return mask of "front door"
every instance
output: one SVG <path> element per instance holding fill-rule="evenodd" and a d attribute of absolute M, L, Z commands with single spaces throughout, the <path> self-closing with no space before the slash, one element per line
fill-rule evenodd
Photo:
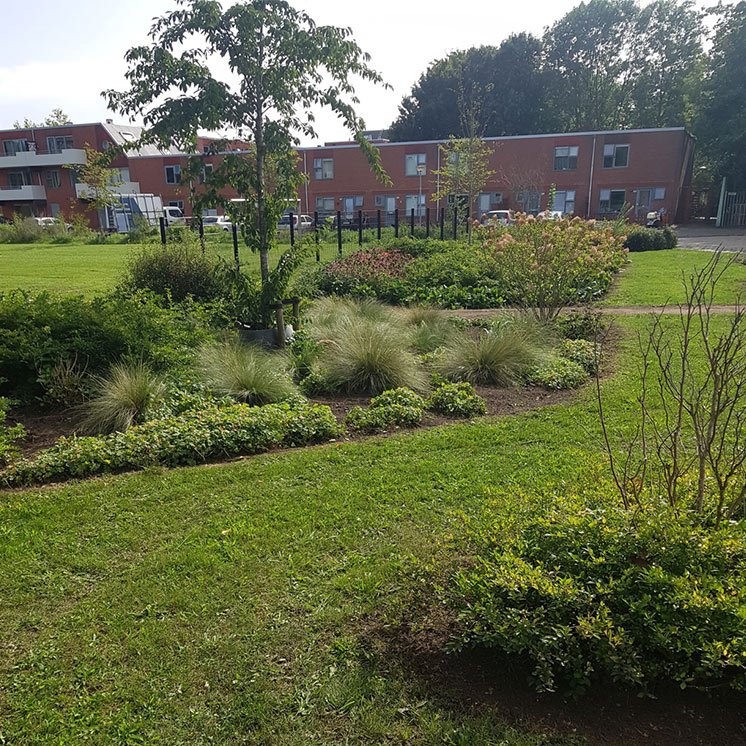
<path fill-rule="evenodd" d="M 478 207 L 477 205 L 478 212 L 476 217 L 481 220 L 481 218 L 489 212 L 491 208 L 491 193 L 480 193 L 478 199 Z"/>
<path fill-rule="evenodd" d="M 644 218 L 651 210 L 653 193 L 653 189 L 638 189 L 636 196 L 635 213 L 637 218 Z"/>

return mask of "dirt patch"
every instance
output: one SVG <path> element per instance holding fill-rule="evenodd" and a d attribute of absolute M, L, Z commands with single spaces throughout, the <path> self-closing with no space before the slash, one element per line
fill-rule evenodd
<path fill-rule="evenodd" d="M 9 415 L 9 420 L 13 422 L 19 422 L 26 428 L 27 437 L 18 444 L 23 456 L 30 457 L 39 451 L 51 447 L 61 436 L 69 436 L 74 432 L 76 424 L 74 415 L 68 410 L 41 414 L 20 410 L 13 410 Z"/>
<path fill-rule="evenodd" d="M 653 697 L 644 698 L 610 684 L 596 685 L 581 698 L 571 701 L 554 694 L 539 695 L 528 686 L 528 668 L 485 650 L 448 654 L 444 653 L 453 621 L 445 610 L 439 609 L 418 619 L 416 626 L 389 627 L 375 620 L 367 625 L 363 636 L 366 645 L 374 650 L 378 658 L 414 677 L 441 706 L 451 709 L 455 715 L 487 715 L 539 733 L 564 736 L 580 736 L 591 746 L 630 746 L 640 744 L 660 746 L 746 746 L 746 696 L 729 690 L 709 693 L 671 688 L 658 690 Z"/>

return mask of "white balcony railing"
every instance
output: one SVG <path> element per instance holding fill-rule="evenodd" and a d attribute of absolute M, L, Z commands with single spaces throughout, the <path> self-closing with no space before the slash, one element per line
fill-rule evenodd
<path fill-rule="evenodd" d="M 16 187 L 0 187 L 0 202 L 19 201 L 46 201 L 46 190 L 44 186 L 36 185 L 25 185 Z"/>
<path fill-rule="evenodd" d="M 33 167 L 74 165 L 81 165 L 86 163 L 86 155 L 84 149 L 71 148 L 53 152 L 34 150 L 17 152 L 13 154 L 0 153 L 0 169 L 15 169 Z"/>

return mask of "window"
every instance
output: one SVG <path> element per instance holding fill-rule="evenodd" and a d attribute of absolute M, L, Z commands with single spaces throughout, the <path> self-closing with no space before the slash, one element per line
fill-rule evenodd
<path fill-rule="evenodd" d="M 118 184 L 130 182 L 130 171 L 128 167 L 124 167 L 116 169 L 112 169 L 113 172 L 110 180 L 113 180 L 112 183 Z"/>
<path fill-rule="evenodd" d="M 178 165 L 171 166 L 165 166 L 165 177 L 166 183 L 171 184 L 177 184 L 181 183 L 181 167 Z"/>
<path fill-rule="evenodd" d="M 17 189 L 23 186 L 31 183 L 29 176 L 29 174 L 23 171 L 12 171 L 7 173 L 8 187 Z"/>
<path fill-rule="evenodd" d="M 555 192 L 553 210 L 566 214 L 575 212 L 575 190 L 569 190 L 567 191 L 559 191 Z"/>
<path fill-rule="evenodd" d="M 653 195 L 654 200 L 664 200 L 666 196 L 666 189 L 664 188 L 655 188 L 654 191 L 654 197 Z"/>
<path fill-rule="evenodd" d="M 604 145 L 604 151 L 603 168 L 620 168 L 628 166 L 629 154 L 629 145 L 617 145 L 612 144 L 608 145 Z"/>
<path fill-rule="evenodd" d="M 384 211 L 393 213 L 396 209 L 396 199 L 397 199 L 395 195 L 376 195 L 375 199 L 375 203 L 376 207 L 380 208 Z"/>
<path fill-rule="evenodd" d="M 346 196 L 342 198 L 342 211 L 347 214 L 351 214 L 356 210 L 361 209 L 363 205 L 363 196 Z"/>
<path fill-rule="evenodd" d="M 179 208 L 183 213 L 184 207 L 184 201 L 182 200 L 173 200 L 168 202 L 168 206 L 173 207 Z"/>
<path fill-rule="evenodd" d="M 204 163 L 200 173 L 200 183 L 204 184 L 207 178 L 212 175 L 215 166 L 211 163 Z"/>
<path fill-rule="evenodd" d="M 417 195 L 407 195 L 405 203 L 406 207 L 406 215 L 410 216 L 413 209 L 416 216 L 425 216 L 425 210 L 426 194 Z"/>
<path fill-rule="evenodd" d="M 73 138 L 69 134 L 64 136 L 53 136 L 47 137 L 47 146 L 49 153 L 61 153 L 63 150 L 73 148 Z"/>
<path fill-rule="evenodd" d="M 405 176 L 412 176 L 425 175 L 427 170 L 426 166 L 427 162 L 426 154 L 422 153 L 410 154 L 405 155 Z M 421 170 L 417 170 L 419 166 Z"/>
<path fill-rule="evenodd" d="M 3 148 L 5 155 L 14 155 L 19 152 L 27 152 L 29 149 L 29 145 L 27 141 L 22 139 L 15 139 L 11 140 L 7 140 L 3 141 Z"/>
<path fill-rule="evenodd" d="M 73 189 L 79 182 L 79 174 L 77 170 L 73 168 L 69 169 L 70 184 Z"/>
<path fill-rule="evenodd" d="M 571 170 L 577 169 L 579 150 L 579 146 L 568 146 L 566 147 L 555 147 L 554 152 L 554 170 L 558 171 Z"/>
<path fill-rule="evenodd" d="M 46 182 L 48 188 L 61 188 L 60 175 L 58 170 L 51 170 L 46 172 Z"/>
<path fill-rule="evenodd" d="M 333 197 L 317 197 L 315 203 L 316 210 L 320 212 L 333 212 L 335 208 L 335 201 Z"/>
<path fill-rule="evenodd" d="M 323 159 L 314 159 L 314 178 L 318 180 L 334 179 L 333 158 L 325 158 Z"/>
<path fill-rule="evenodd" d="M 540 209 L 541 195 L 539 191 L 525 190 L 520 190 L 516 196 L 516 200 L 521 206 L 521 210 L 526 213 L 530 213 L 534 214 L 538 213 Z"/>
<path fill-rule="evenodd" d="M 600 212 L 605 213 L 620 213 L 625 204 L 625 190 L 618 190 L 602 189 L 600 192 Z"/>

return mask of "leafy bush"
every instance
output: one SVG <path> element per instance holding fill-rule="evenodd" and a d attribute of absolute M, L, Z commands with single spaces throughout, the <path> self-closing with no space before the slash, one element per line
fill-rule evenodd
<path fill-rule="evenodd" d="M 0 466 L 3 466 L 15 458 L 18 454 L 18 450 L 15 444 L 17 440 L 21 439 L 25 436 L 26 432 L 22 425 L 19 424 L 11 426 L 6 425 L 7 410 L 9 406 L 9 402 L 7 399 L 0 397 Z"/>
<path fill-rule="evenodd" d="M 91 374 L 103 374 L 112 363 L 127 357 L 143 360 L 157 371 L 185 365 L 190 362 L 196 348 L 212 335 L 200 306 L 164 304 L 145 292 L 126 298 L 116 294 L 91 299 L 75 296 L 57 297 L 48 293 L 32 294 L 19 291 L 13 291 L 0 296 L 0 379 L 0 393 L 28 402 L 45 395 L 46 387 L 52 387 L 55 367 L 61 364 L 76 365 L 79 371 L 85 370 Z"/>
<path fill-rule="evenodd" d="M 385 391 L 378 396 L 373 398 L 367 408 L 355 407 L 348 414 L 345 420 L 346 424 L 351 430 L 363 432 L 377 432 L 384 431 L 394 426 L 405 427 L 415 427 L 420 424 L 423 416 L 425 403 L 424 399 L 412 390 L 405 388 L 399 388 Z"/>
<path fill-rule="evenodd" d="M 471 567 L 458 571 L 447 585 L 447 602 L 457 613 L 455 648 L 494 649 L 529 662 L 536 690 L 580 692 L 599 680 L 645 689 L 671 682 L 681 687 L 727 686 L 746 691 L 746 537 L 743 526 L 704 527 L 670 512 L 627 513 L 607 507 L 595 510 L 569 499 L 557 507 L 557 497 L 548 511 L 530 507 L 531 501 L 521 500 L 473 533 L 475 559 Z"/>
<path fill-rule="evenodd" d="M 472 384 L 465 382 L 459 383 L 445 383 L 438 386 L 428 399 L 426 403 L 426 408 L 431 411 L 451 417 L 457 417 L 468 418 L 486 414 L 486 401 L 477 394 Z"/>
<path fill-rule="evenodd" d="M 639 251 L 662 250 L 675 248 L 678 242 L 676 234 L 669 226 L 662 229 L 656 229 L 641 227 L 636 227 L 629 232 L 623 245 L 631 251 Z"/>
<path fill-rule="evenodd" d="M 142 361 L 118 363 L 113 365 L 107 376 L 95 378 L 95 395 L 80 408 L 82 413 L 81 430 L 90 433 L 108 433 L 114 431 L 123 431 L 135 424 L 143 422 L 148 412 L 154 408 L 162 399 L 166 391 L 164 379 L 155 373 Z"/>
<path fill-rule="evenodd" d="M 546 343 L 545 332 L 541 326 L 522 318 L 507 318 L 502 320 L 492 329 L 486 332 L 461 333 L 445 348 L 435 361 L 435 370 L 449 380 L 503 386 L 517 383 L 528 369 L 537 364 L 544 356 Z"/>
<path fill-rule="evenodd" d="M 465 287 L 458 285 L 445 285 L 433 287 L 411 287 L 406 291 L 405 300 L 410 303 L 422 303 L 445 309 L 474 308 L 498 308 L 504 306 L 506 301 L 498 281 L 485 279 L 480 286 L 470 287 Z"/>
<path fill-rule="evenodd" d="M 204 383 L 211 389 L 222 395 L 229 396 L 249 404 L 268 404 L 286 399 L 296 393 L 296 389 L 287 371 L 288 359 L 279 353 L 272 353 L 255 346 L 242 344 L 236 341 L 207 345 L 200 352 L 199 367 Z"/>
<path fill-rule="evenodd" d="M 588 374 L 595 375 L 597 371 L 601 353 L 600 349 L 600 345 L 584 339 L 574 340 L 567 339 L 562 342 L 558 350 L 560 357 L 579 364 Z"/>
<path fill-rule="evenodd" d="M 200 248 L 180 241 L 163 246 L 159 244 L 146 245 L 130 262 L 127 269 L 124 282 L 126 288 L 136 290 L 149 290 L 158 294 L 179 301 L 191 296 L 199 300 L 213 299 L 217 295 L 218 287 L 214 272 L 214 262 L 201 252 Z M 190 233 L 184 229 L 179 229 L 178 234 Z"/>
<path fill-rule="evenodd" d="M 600 335 L 604 328 L 604 322 L 600 311 L 588 309 L 584 309 L 579 311 L 571 311 L 560 316 L 555 322 L 555 326 L 561 337 L 569 339 L 583 339 L 591 341 L 595 341 Z"/>
<path fill-rule="evenodd" d="M 130 469 L 140 469 L 155 465 L 172 467 L 202 463 L 211 459 L 265 451 L 275 446 L 294 447 L 327 440 L 340 434 L 339 425 L 328 407 L 295 402 L 256 407 L 240 404 L 225 408 L 208 408 L 131 427 L 127 431 L 105 436 L 61 438 L 53 447 L 40 453 L 34 460 L 18 460 L 0 474 L 0 484 L 7 486 L 31 485 Z"/>
<path fill-rule="evenodd" d="M 407 387 L 418 391 L 427 389 L 427 378 L 417 357 L 408 349 L 409 341 L 407 334 L 391 310 L 372 302 L 362 303 L 336 302 L 328 301 L 315 307 L 307 328 L 320 347 L 319 355 L 313 367 L 316 381 L 327 391 L 339 391 L 354 393 L 378 394 L 390 388 Z"/>
<path fill-rule="evenodd" d="M 11 222 L 0 227 L 0 242 L 5 243 L 32 243 L 58 235 L 62 228 L 41 226 L 32 218 L 28 217 L 24 217 L 17 213 L 15 213 Z"/>
<path fill-rule="evenodd" d="M 528 373 L 526 379 L 528 383 L 552 390 L 560 390 L 576 388 L 589 380 L 589 374 L 579 363 L 560 357 L 556 357 L 531 369 Z"/>

